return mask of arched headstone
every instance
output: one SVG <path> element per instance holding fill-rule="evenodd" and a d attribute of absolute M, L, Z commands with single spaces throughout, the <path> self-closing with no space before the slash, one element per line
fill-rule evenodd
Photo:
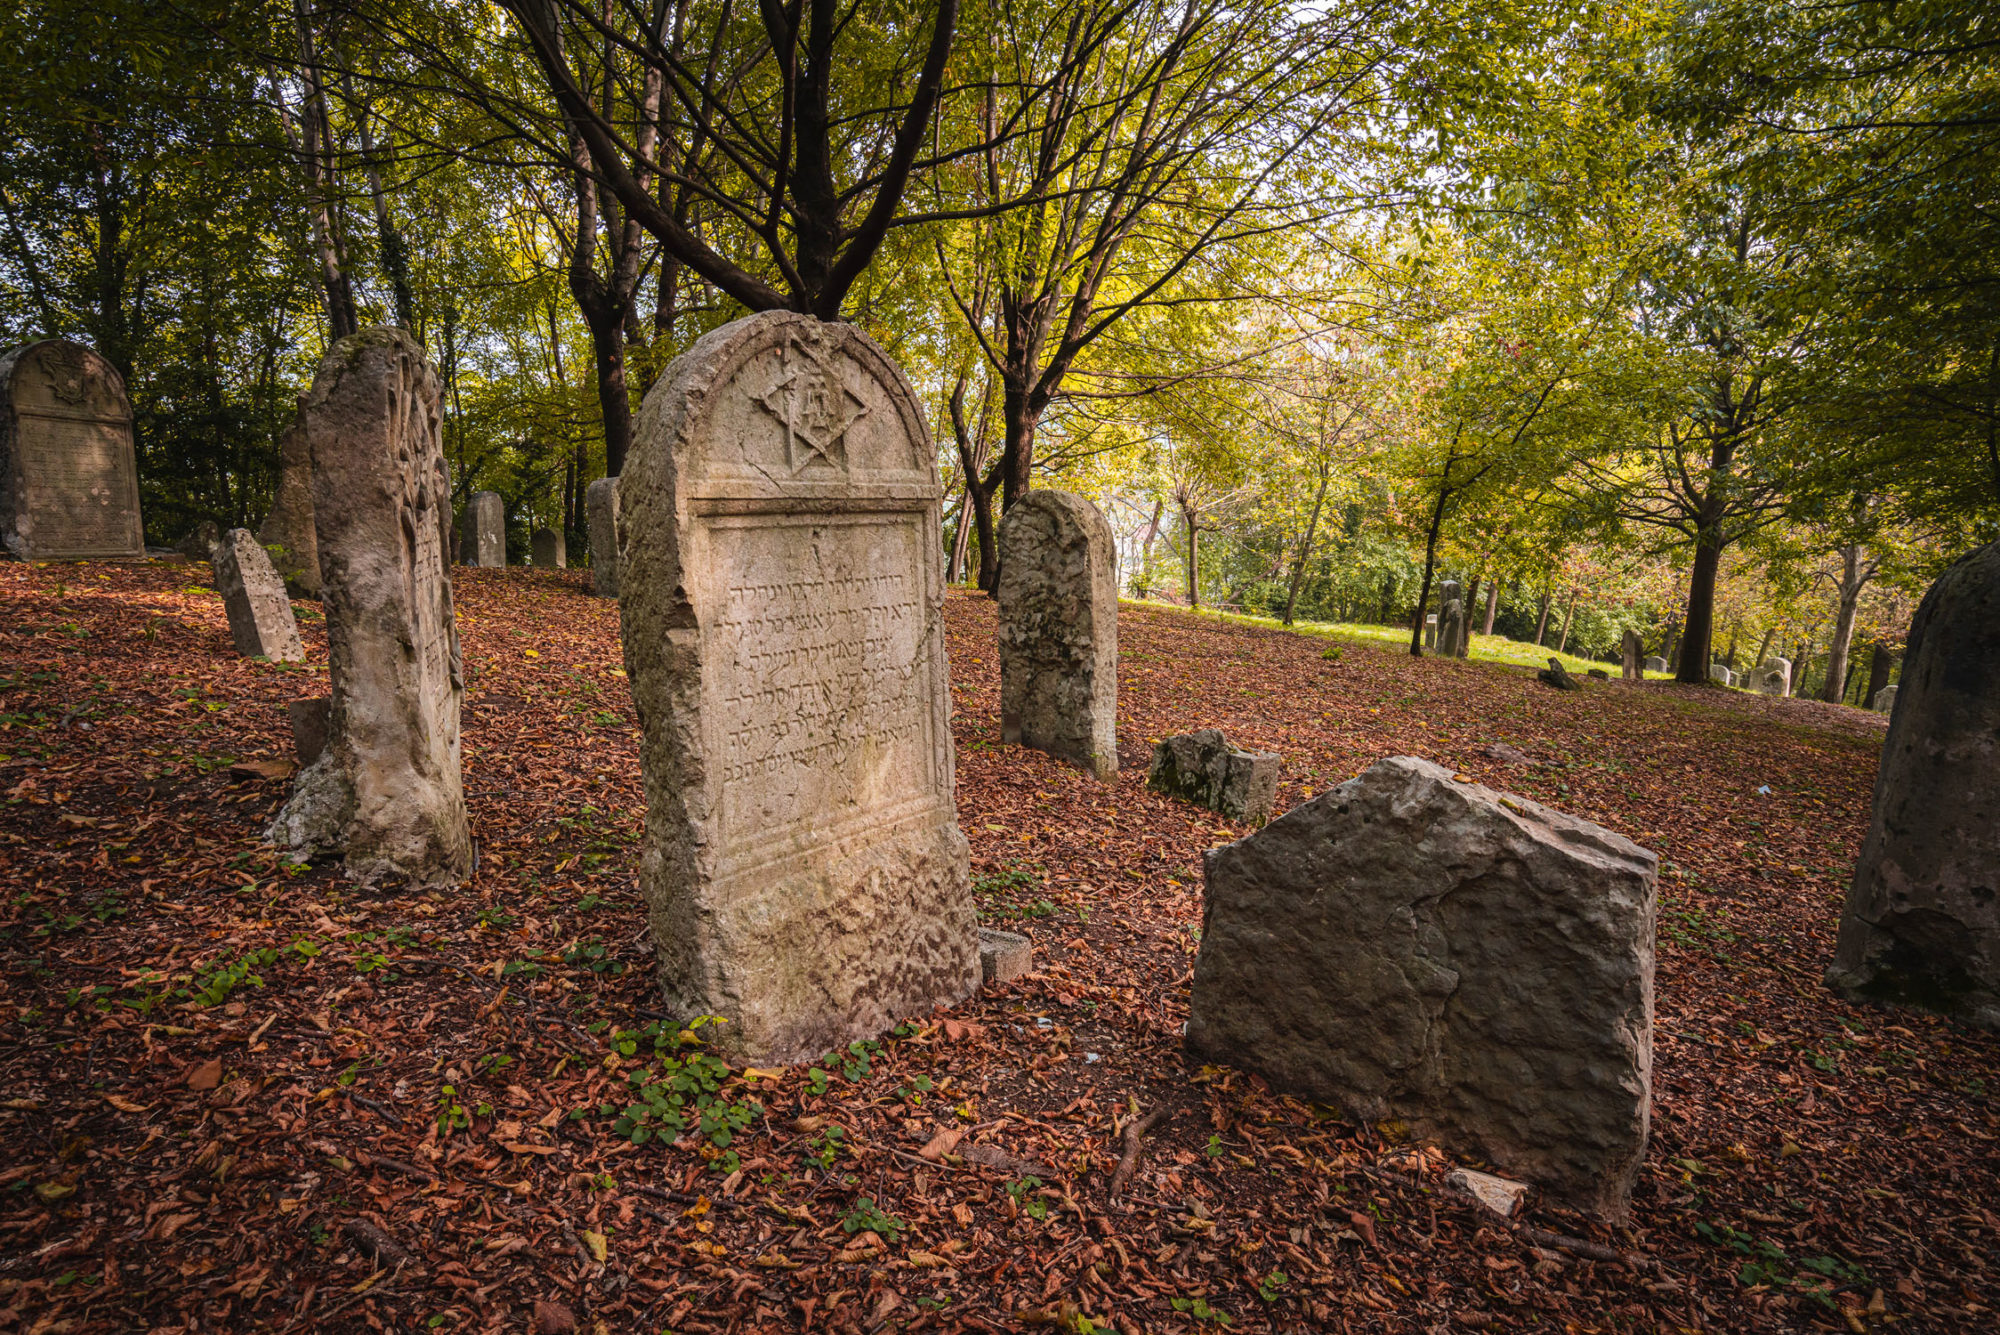
<path fill-rule="evenodd" d="M 130 559 L 144 557 L 131 409 L 119 371 L 90 348 L 65 340 L 44 340 L 0 355 L 0 548 L 21 560 Z"/>

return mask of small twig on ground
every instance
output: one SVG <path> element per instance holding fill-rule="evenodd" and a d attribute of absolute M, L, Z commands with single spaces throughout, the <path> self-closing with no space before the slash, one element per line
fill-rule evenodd
<path fill-rule="evenodd" d="M 405 1124 L 404 1119 L 391 1108 L 374 1099 L 355 1093 L 350 1090 L 347 1095 L 350 1100 L 372 1110 L 396 1126 L 401 1127 Z"/>
<path fill-rule="evenodd" d="M 1122 1156 L 1110 1182 L 1107 1200 L 1116 1201 L 1127 1185 L 1136 1168 L 1141 1151 L 1142 1136 L 1170 1116 L 1171 1109 L 1163 1103 L 1144 1116 L 1131 1121 L 1123 1130 L 1124 1147 Z"/>
<path fill-rule="evenodd" d="M 378 1264 L 407 1265 L 415 1258 L 381 1227 L 366 1218 L 356 1217 L 345 1221 L 344 1228 Z"/>
<path fill-rule="evenodd" d="M 1566 1251 L 1587 1260 L 1622 1264 L 1635 1271 L 1645 1270 L 1654 1264 L 1651 1258 L 1639 1254 L 1622 1252 L 1615 1248 L 1543 1229 L 1523 1223 L 1513 1223 L 1508 1226 L 1524 1240 L 1539 1246 Z"/>

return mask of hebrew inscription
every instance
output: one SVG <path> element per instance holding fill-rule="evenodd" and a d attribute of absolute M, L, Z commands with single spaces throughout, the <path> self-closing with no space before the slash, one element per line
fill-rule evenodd
<path fill-rule="evenodd" d="M 30 345 L 0 357 L 0 386 L 4 386 L 4 413 L 0 413 L 0 542 L 19 559 L 138 557 L 144 554 L 130 409 L 117 371 L 89 348 L 57 340 Z"/>

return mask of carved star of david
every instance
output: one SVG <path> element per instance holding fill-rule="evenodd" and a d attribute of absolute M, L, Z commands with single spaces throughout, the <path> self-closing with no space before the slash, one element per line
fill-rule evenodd
<path fill-rule="evenodd" d="M 816 350 L 790 341 L 785 348 L 780 378 L 757 401 L 785 427 L 787 463 L 795 474 L 817 461 L 839 468 L 845 468 L 844 436 L 848 429 L 870 409 L 847 387 L 837 367 Z"/>

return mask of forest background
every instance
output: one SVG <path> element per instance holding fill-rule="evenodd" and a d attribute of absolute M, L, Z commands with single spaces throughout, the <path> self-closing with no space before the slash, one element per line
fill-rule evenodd
<path fill-rule="evenodd" d="M 1886 683 L 1921 590 L 1953 558 L 2000 535 L 2000 19 L 1982 4 L 1387 0 L 1219 5 L 1196 0 L 762 0 L 432 0 L 209 4 L 35 2 L 0 14 L 0 343 L 72 336 L 105 354 L 132 392 L 148 542 L 166 546 L 202 522 L 255 527 L 272 498 L 280 439 L 325 347 L 359 325 L 398 323 L 421 339 L 446 384 L 446 447 L 459 503 L 480 489 L 505 497 L 515 560 L 544 525 L 586 553 L 584 488 L 622 466 L 643 392 L 702 332 L 776 304 L 856 321 L 901 361 L 927 405 L 945 476 L 951 577 L 993 586 L 997 515 L 1032 486 L 1090 495 L 1114 523 L 1128 593 L 1279 618 L 1401 626 L 1415 639 L 1445 577 L 1464 583 L 1476 629 L 1602 657 L 1631 629 L 1690 680 L 1783 653 L 1800 692 L 1862 704 Z"/>

